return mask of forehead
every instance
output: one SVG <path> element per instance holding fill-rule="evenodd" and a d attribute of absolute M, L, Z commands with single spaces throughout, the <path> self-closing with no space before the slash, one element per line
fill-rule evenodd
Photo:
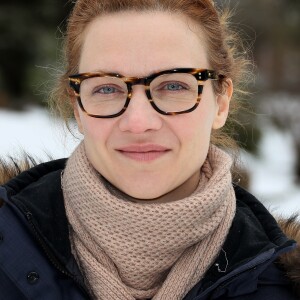
<path fill-rule="evenodd" d="M 127 76 L 144 76 L 161 70 L 179 67 L 195 67 L 208 68 L 207 54 L 204 35 L 199 27 L 192 21 L 181 15 L 158 12 L 123 12 L 99 17 L 91 22 L 87 27 L 84 33 L 82 50 L 79 65 L 79 72 L 90 72 L 99 70 L 120 73 Z"/>

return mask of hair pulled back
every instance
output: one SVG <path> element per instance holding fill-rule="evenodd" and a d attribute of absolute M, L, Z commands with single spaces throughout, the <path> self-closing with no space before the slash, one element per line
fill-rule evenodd
<path fill-rule="evenodd" d="M 222 10 L 216 6 L 212 0 L 77 0 L 67 22 L 67 26 L 64 49 L 64 57 L 65 69 L 62 75 L 58 79 L 57 85 L 52 94 L 50 105 L 67 123 L 73 116 L 73 110 L 68 83 L 68 75 L 78 73 L 78 68 L 80 56 L 84 38 L 85 27 L 96 18 L 104 15 L 127 11 L 145 12 L 150 11 L 157 11 L 183 15 L 198 24 L 206 38 L 206 43 L 208 54 L 208 59 L 211 68 L 225 77 L 213 82 L 214 89 L 216 93 L 222 93 L 226 84 L 226 78 L 230 78 L 233 82 L 234 88 L 234 94 L 232 99 L 228 121 L 229 125 L 222 129 L 214 131 L 212 135 L 212 142 L 220 146 L 235 148 L 235 141 L 229 136 L 232 134 L 231 125 L 239 105 L 239 101 L 237 101 L 237 95 L 242 92 L 243 81 L 247 76 L 247 67 L 249 64 L 248 60 L 244 57 L 244 52 L 239 50 L 239 41 L 236 34 L 230 31 L 228 24 L 230 15 L 227 10 Z"/>

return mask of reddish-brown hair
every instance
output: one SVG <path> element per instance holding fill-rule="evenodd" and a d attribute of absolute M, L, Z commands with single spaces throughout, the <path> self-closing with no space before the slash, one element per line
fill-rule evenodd
<path fill-rule="evenodd" d="M 88 24 L 96 18 L 104 15 L 127 11 L 147 12 L 148 11 L 159 11 L 183 15 L 198 24 L 206 39 L 206 43 L 210 67 L 220 74 L 224 75 L 225 79 L 221 79 L 214 83 L 214 89 L 216 93 L 222 93 L 226 84 L 226 78 L 232 79 L 234 86 L 234 96 L 231 102 L 229 118 L 229 125 L 231 120 L 237 109 L 239 103 L 236 98 L 237 93 L 242 92 L 241 85 L 247 71 L 248 61 L 238 46 L 236 34 L 230 31 L 228 27 L 229 13 L 216 7 L 212 0 L 77 0 L 68 20 L 64 51 L 65 59 L 65 70 L 63 75 L 59 78 L 57 88 L 55 89 L 51 98 L 51 106 L 64 118 L 66 122 L 73 116 L 73 110 L 68 87 L 68 75 L 78 73 L 78 67 L 80 55 L 84 37 L 84 31 Z M 233 139 L 229 137 L 228 130 L 224 129 L 213 132 L 212 143 L 227 147 L 231 147 L 235 144 Z"/>

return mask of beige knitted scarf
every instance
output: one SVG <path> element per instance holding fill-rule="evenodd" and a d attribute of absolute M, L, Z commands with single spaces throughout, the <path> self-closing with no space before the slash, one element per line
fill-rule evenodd
<path fill-rule="evenodd" d="M 231 176 L 230 172 L 231 162 L 229 155 L 215 147 L 211 146 L 206 160 L 200 172 L 200 184 L 193 194 L 184 199 L 166 203 L 136 203 L 122 198 L 120 193 L 115 193 L 116 189 L 108 186 L 107 182 L 101 176 L 91 165 L 86 156 L 83 143 L 81 143 L 69 159 L 62 180 L 66 211 L 70 226 L 70 237 L 74 255 L 84 276 L 93 299 L 114 300 L 131 300 L 138 299 L 169 300 L 182 299 L 187 293 L 204 275 L 220 251 L 232 222 L 235 212 L 235 200 L 234 191 L 231 184 Z"/>

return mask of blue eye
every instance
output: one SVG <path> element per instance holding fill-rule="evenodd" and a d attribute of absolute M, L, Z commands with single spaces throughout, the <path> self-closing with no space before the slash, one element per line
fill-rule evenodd
<path fill-rule="evenodd" d="M 156 88 L 158 89 L 162 90 L 160 91 L 169 92 L 186 91 L 190 89 L 188 83 L 176 81 L 167 81 L 169 82 L 164 82 L 160 83 L 160 85 Z"/>
<path fill-rule="evenodd" d="M 111 86 L 107 86 L 103 87 L 99 89 L 96 91 L 97 93 L 108 94 L 112 94 L 117 92 L 117 89 Z"/>
<path fill-rule="evenodd" d="M 185 88 L 180 84 L 178 83 L 169 83 L 171 84 L 167 84 L 164 88 L 164 89 L 172 91 L 175 91 L 180 90 Z"/>

